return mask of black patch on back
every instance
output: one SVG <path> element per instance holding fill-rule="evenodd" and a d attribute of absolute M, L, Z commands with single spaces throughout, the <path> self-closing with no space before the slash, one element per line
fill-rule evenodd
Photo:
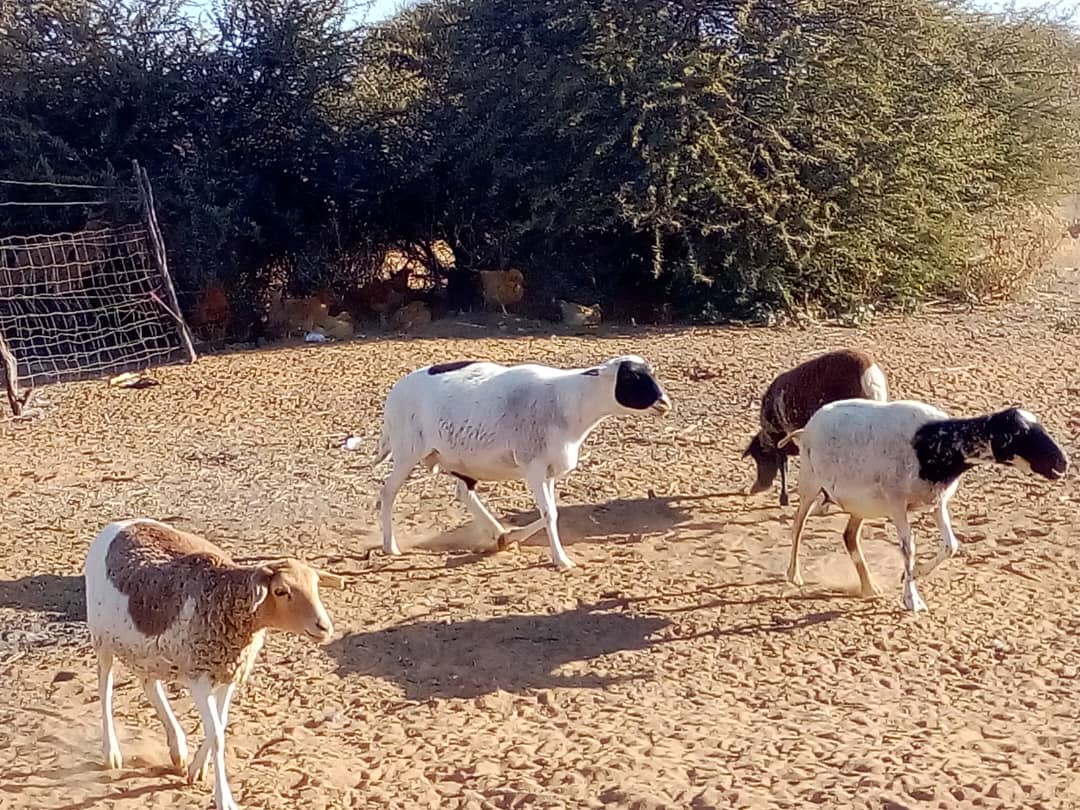
<path fill-rule="evenodd" d="M 475 489 L 477 483 L 477 479 L 455 472 L 451 472 L 450 474 L 465 483 L 467 489 L 471 491 Z"/>
<path fill-rule="evenodd" d="M 586 370 L 582 372 L 583 376 L 599 376 L 600 372 L 600 368 L 592 368 Z"/>
<path fill-rule="evenodd" d="M 432 376 L 449 372 L 460 370 L 479 361 L 473 360 L 461 360 L 457 361 L 452 361 L 433 365 L 429 367 L 427 373 Z"/>
<path fill-rule="evenodd" d="M 662 394 L 659 386 L 646 365 L 636 361 L 622 361 L 619 366 L 615 387 L 615 400 L 624 407 L 636 410 L 644 410 L 650 408 L 661 398 Z"/>

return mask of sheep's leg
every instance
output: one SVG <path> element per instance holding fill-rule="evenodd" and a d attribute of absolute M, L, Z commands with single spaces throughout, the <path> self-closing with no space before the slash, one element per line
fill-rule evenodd
<path fill-rule="evenodd" d="M 383 537 L 383 550 L 388 555 L 397 556 L 402 554 L 395 537 L 392 522 L 392 512 L 394 502 L 400 489 L 407 479 L 413 465 L 406 465 L 399 463 L 398 458 L 394 457 L 392 468 L 383 485 L 379 499 Z"/>
<path fill-rule="evenodd" d="M 502 550 L 514 544 L 523 542 L 547 526 L 547 521 L 545 517 L 541 516 L 536 520 L 524 526 L 511 529 L 507 531 L 499 537 L 498 544 L 498 548 Z"/>
<path fill-rule="evenodd" d="M 214 766 L 214 794 L 217 810 L 240 810 L 233 798 L 229 787 L 225 767 L 224 746 L 225 726 L 215 696 L 215 691 L 206 677 L 201 677 L 190 684 L 191 696 L 200 714 Z M 189 780 L 192 780 L 193 772 L 189 768 Z"/>
<path fill-rule="evenodd" d="M 477 521 L 482 524 L 493 537 L 499 538 L 506 534 L 506 530 L 484 505 L 480 500 L 475 490 L 476 480 L 458 477 L 457 492 L 458 497 Z"/>
<path fill-rule="evenodd" d="M 780 489 L 779 502 L 781 506 L 789 506 L 789 499 L 787 483 L 787 456 L 781 453 L 779 466 L 780 482 Z"/>
<path fill-rule="evenodd" d="M 914 612 L 927 610 L 927 606 L 919 594 L 915 582 L 915 544 L 911 527 L 907 516 L 906 509 L 901 506 L 894 509 L 891 519 L 897 529 L 904 567 L 903 580 L 903 603 L 906 609 Z"/>
<path fill-rule="evenodd" d="M 554 481 L 547 477 L 545 468 L 527 472 L 527 482 L 537 502 L 541 517 L 548 532 L 551 558 L 555 566 L 560 570 L 567 570 L 574 567 L 574 563 L 565 552 L 562 545 L 558 534 L 557 525 L 558 515 L 554 489 Z"/>
<path fill-rule="evenodd" d="M 928 563 L 921 563 L 915 567 L 915 576 L 921 578 L 929 574 L 944 561 L 953 557 L 958 552 L 958 541 L 952 529 L 950 517 L 947 507 L 947 502 L 944 498 L 938 504 L 934 511 L 934 517 L 941 536 L 941 547 L 935 558 Z"/>
<path fill-rule="evenodd" d="M 142 683 L 146 696 L 154 709 L 166 732 L 171 761 L 176 769 L 183 770 L 187 765 L 187 742 L 186 737 L 169 704 L 161 681 L 151 678 L 144 678 Z"/>
<path fill-rule="evenodd" d="M 881 590 L 870 574 L 860 545 L 860 536 L 863 519 L 851 515 L 844 531 L 844 542 L 855 567 L 860 583 L 860 594 L 864 599 L 880 595 Z"/>
<path fill-rule="evenodd" d="M 119 769 L 122 765 L 122 759 L 115 728 L 112 699 L 114 683 L 114 657 L 112 653 L 102 649 L 97 649 L 98 660 L 99 694 L 102 716 L 103 743 L 104 757 L 107 769 Z"/>
<path fill-rule="evenodd" d="M 511 529 L 499 538 L 499 546 L 501 550 L 513 544 L 523 542 L 547 526 L 547 521 L 542 513 L 538 519 L 524 526 Z M 554 479 L 547 479 L 545 483 L 549 497 L 553 503 L 555 502 Z"/>
<path fill-rule="evenodd" d="M 807 518 L 812 508 L 822 502 L 824 497 L 823 493 L 819 492 L 815 498 L 811 499 L 808 493 L 800 493 L 800 500 L 799 507 L 793 520 L 792 541 L 787 577 L 788 581 L 801 587 L 804 583 L 800 570 L 799 561 L 799 552 L 801 537 Z"/>
<path fill-rule="evenodd" d="M 209 762 L 208 756 L 211 750 L 211 738 L 207 735 L 200 746 L 189 768 L 188 777 L 188 782 L 200 782 L 206 779 Z M 228 715 L 232 697 L 235 693 L 235 684 L 220 685 L 214 689 L 214 695 L 218 708 L 222 726 L 226 727 L 228 720 Z"/>

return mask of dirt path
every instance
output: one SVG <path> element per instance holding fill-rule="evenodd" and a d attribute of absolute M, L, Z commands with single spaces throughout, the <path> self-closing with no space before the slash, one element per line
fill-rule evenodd
<path fill-rule="evenodd" d="M 757 397 L 775 373 L 821 350 L 846 344 L 871 349 L 890 374 L 894 396 L 924 398 L 958 414 L 1018 403 L 1036 412 L 1076 459 L 1080 454 L 1080 275 L 1070 271 L 1029 302 L 992 311 L 930 314 L 853 329 L 772 330 L 702 329 L 586 337 L 492 333 L 481 339 L 395 339 L 222 356 L 155 373 L 162 386 L 120 392 L 89 383 L 46 391 L 44 417 L 0 424 L 4 524 L 0 538 L 0 808 L 206 808 L 212 793 L 168 773 L 164 736 L 136 684 L 123 674 L 116 703 L 128 768 L 114 775 L 101 771 L 96 680 L 82 618 L 81 558 L 95 530 L 119 516 L 151 515 L 206 534 L 240 557 L 297 553 L 352 576 L 348 591 L 327 595 L 340 637 L 324 649 L 275 636 L 229 718 L 230 774 L 238 801 L 251 808 L 423 808 L 1080 807 L 1080 612 L 1076 580 L 1080 564 L 1080 492 L 1075 474 L 1055 486 L 1003 469 L 973 471 L 953 503 L 962 552 L 921 586 L 932 612 L 914 619 L 899 610 L 899 554 L 882 521 L 865 532 L 868 559 L 888 595 L 869 603 L 835 592 L 856 585 L 835 515 L 811 520 L 803 559 L 808 585 L 801 593 L 783 583 L 791 511 L 775 506 L 776 491 L 750 499 L 736 493 L 751 477 L 739 456 L 754 428 Z M 544 534 L 516 553 L 485 555 L 446 480 L 416 474 L 397 504 L 405 556 L 392 562 L 363 554 L 376 545 L 373 495 L 384 471 L 369 468 L 384 394 L 395 377 L 426 361 L 465 357 L 586 364 L 630 350 L 653 360 L 677 406 L 669 418 L 608 422 L 589 440 L 581 467 L 559 490 L 564 540 L 580 568 L 566 576 L 549 568 Z M 523 485 L 486 487 L 492 510 L 521 522 L 533 516 Z M 926 515 L 915 526 L 922 556 L 937 549 L 932 522 Z M 336 449 L 350 429 L 366 441 L 358 455 Z M 194 731 L 197 715 L 181 697 L 182 723 Z"/>

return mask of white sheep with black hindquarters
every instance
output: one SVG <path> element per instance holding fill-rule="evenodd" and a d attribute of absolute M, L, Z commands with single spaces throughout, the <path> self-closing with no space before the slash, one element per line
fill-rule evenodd
<path fill-rule="evenodd" d="M 393 532 L 392 511 L 395 498 L 413 468 L 421 462 L 431 471 L 448 473 L 458 478 L 458 496 L 475 518 L 492 534 L 499 549 L 526 539 L 546 527 L 552 562 L 561 570 L 575 565 L 562 548 L 557 528 L 557 509 L 554 484 L 577 466 L 581 444 L 599 423 L 610 416 L 669 412 L 671 403 L 646 361 L 635 354 L 613 358 L 594 368 L 568 370 L 533 364 L 506 366 L 490 362 L 460 361 L 432 365 L 411 372 L 394 384 L 386 398 L 383 425 L 375 464 L 392 457 L 392 467 L 379 496 L 384 551 L 394 556 L 401 553 Z M 539 507 L 540 518 L 526 526 L 507 531 L 479 500 L 475 490 L 477 481 L 501 481 L 525 479 Z"/>
<path fill-rule="evenodd" d="M 1031 414 L 1016 407 L 969 419 L 951 419 L 940 409 L 917 401 L 882 402 L 853 399 L 834 402 L 818 410 L 803 429 L 791 433 L 778 446 L 794 440 L 800 448 L 801 461 L 798 485 L 800 504 L 794 519 L 788 579 L 796 585 L 804 584 L 799 569 L 799 542 L 809 510 L 828 501 L 850 516 L 843 538 L 856 569 L 864 598 L 881 593 L 868 572 L 858 539 L 865 519 L 887 517 L 897 529 L 903 560 L 903 604 L 910 611 L 927 609 L 916 588 L 915 578 L 924 576 L 957 552 L 958 544 L 952 529 L 947 506 L 963 473 L 981 462 L 1013 465 L 1055 481 L 1065 475 L 1068 465 L 1067 455 Z M 907 513 L 913 509 L 932 506 L 941 538 L 941 550 L 931 562 L 915 566 L 915 545 Z"/>
<path fill-rule="evenodd" d="M 176 681 L 186 685 L 201 717 L 206 738 L 186 771 L 189 783 L 204 779 L 212 755 L 215 770 L 214 793 L 218 810 L 236 810 L 224 767 L 224 735 L 232 696 L 251 671 L 268 629 L 279 629 L 322 642 L 329 641 L 333 627 L 319 596 L 319 587 L 343 587 L 343 579 L 290 558 L 253 566 L 238 566 L 218 547 L 201 538 L 156 521 L 139 519 L 112 523 L 103 529 L 90 545 L 85 566 L 87 620 L 93 646 L 97 654 L 105 756 L 108 767 L 117 768 L 123 764 L 111 709 L 115 658 L 124 662 L 140 679 L 147 697 L 165 728 L 173 764 L 182 770 L 187 759 L 186 737 L 168 703 L 161 682 Z"/>

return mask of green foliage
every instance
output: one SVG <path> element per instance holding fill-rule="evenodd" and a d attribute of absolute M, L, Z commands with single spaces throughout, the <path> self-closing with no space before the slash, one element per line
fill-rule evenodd
<path fill-rule="evenodd" d="M 525 269 L 531 304 L 540 311 L 554 296 L 605 303 L 605 311 L 632 312 L 631 300 L 674 300 L 684 318 L 765 317 L 770 309 L 854 310 L 867 303 L 903 304 L 933 296 L 1003 289 L 1009 272 L 1031 273 L 1030 258 L 1011 269 L 1007 250 L 984 262 L 986 223 L 1050 198 L 1079 179 L 1080 45 L 1075 32 L 1041 14 L 1010 18 L 978 13 L 949 0 L 442 0 L 416 5 L 370 31 L 349 28 L 347 0 L 221 0 L 209 25 L 195 27 L 179 0 L 14 0 L 0 8 L 0 161 L 6 177 L 102 182 L 123 188 L 133 157 L 146 166 L 155 183 L 172 263 L 187 301 L 214 276 L 224 281 L 249 321 L 272 269 L 286 268 L 295 291 L 328 281 L 344 284 L 341 267 L 370 267 L 385 248 L 448 239 L 463 270 L 516 265 Z M 0 231 L 69 227 L 80 211 L 0 208 Z"/>
<path fill-rule="evenodd" d="M 669 2 L 638 0 L 611 2 L 456 0 L 399 17 L 385 36 L 409 43 L 427 85 L 409 108 L 431 146 L 413 165 L 418 186 L 438 177 L 440 192 L 458 205 L 432 201 L 429 210 L 478 263 L 516 262 L 546 269 L 543 280 L 560 289 L 588 288 L 601 295 L 619 283 L 660 288 L 705 312 L 746 312 L 757 305 L 848 309 L 868 300 L 905 301 L 958 289 L 957 273 L 966 272 L 974 224 L 984 213 L 1048 195 L 1075 178 L 1078 128 L 1075 36 L 1038 18 L 1012 23 L 929 0 L 796 0 Z"/>

